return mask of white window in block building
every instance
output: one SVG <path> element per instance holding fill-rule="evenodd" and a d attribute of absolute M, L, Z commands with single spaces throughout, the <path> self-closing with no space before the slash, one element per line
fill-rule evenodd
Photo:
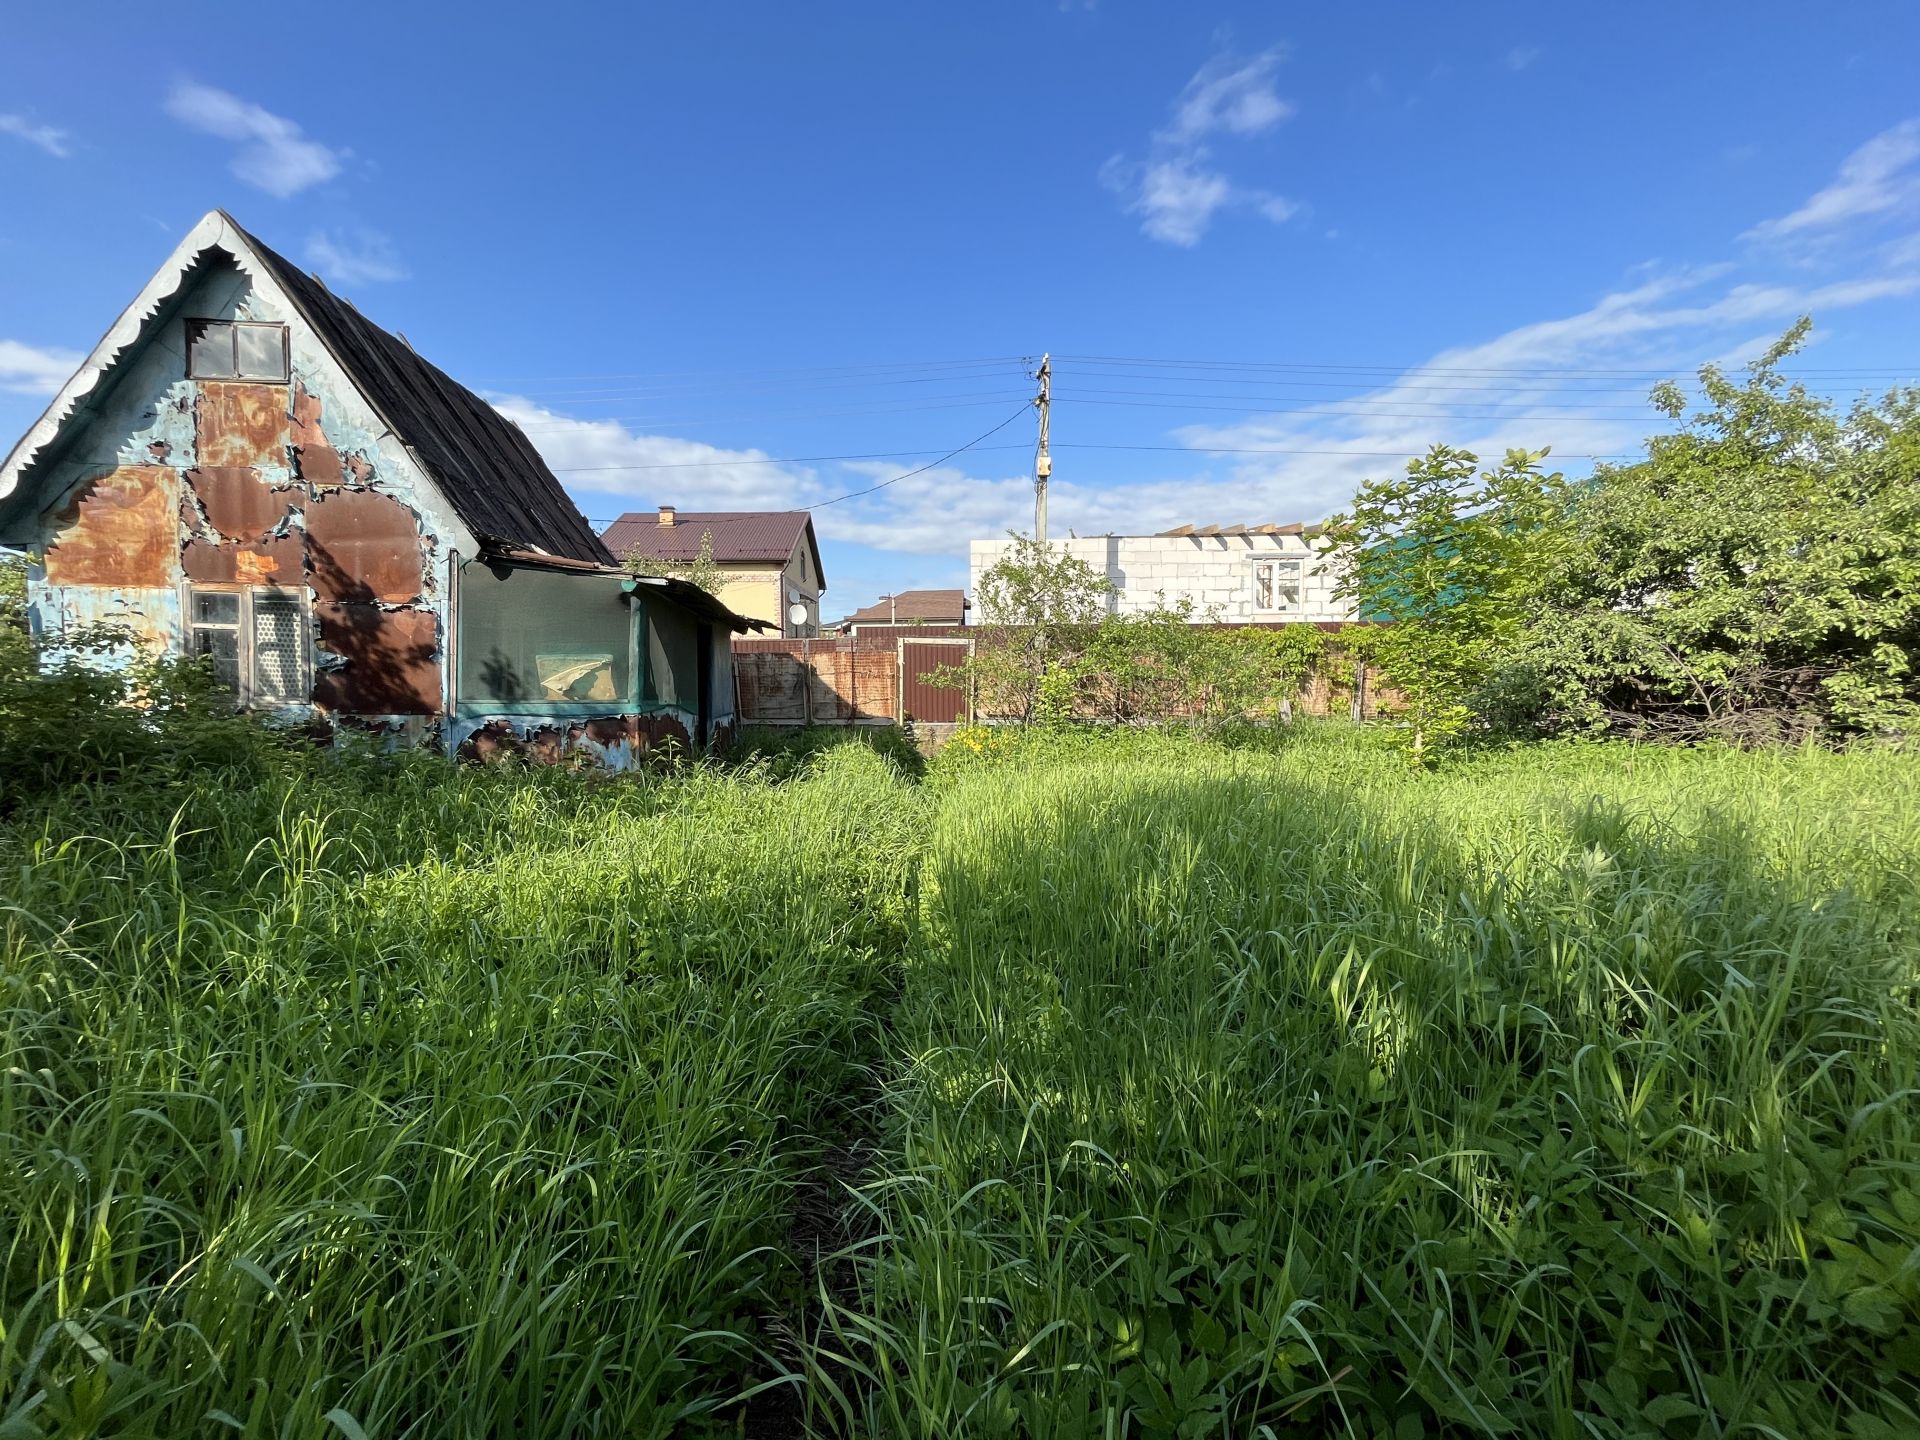
<path fill-rule="evenodd" d="M 1252 561 L 1253 608 L 1257 612 L 1277 612 L 1296 611 L 1302 607 L 1303 561 L 1297 558 L 1262 558 Z"/>
<path fill-rule="evenodd" d="M 261 587 L 194 587 L 189 594 L 189 652 L 209 659 L 216 675 L 243 707 L 273 708 L 306 703 L 311 691 L 308 612 L 301 593 Z"/>

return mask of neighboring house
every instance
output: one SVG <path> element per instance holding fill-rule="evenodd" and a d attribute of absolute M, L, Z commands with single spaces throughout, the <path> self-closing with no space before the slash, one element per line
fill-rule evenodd
<path fill-rule="evenodd" d="M 664 504 L 655 511 L 625 513 L 602 533 L 606 546 L 622 564 L 635 554 L 670 565 L 684 565 L 700 556 L 704 537 L 711 536 L 713 558 L 725 578 L 720 598 L 737 613 L 763 622 L 784 637 L 802 637 L 820 634 L 820 597 L 826 586 L 813 524 L 807 511 L 757 512 L 683 512 Z"/>
<path fill-rule="evenodd" d="M 109 621 L 150 649 L 207 656 L 240 705 L 328 728 L 364 729 L 482 755 L 509 748 L 552 759 L 577 748 L 620 768 L 666 737 L 695 748 L 725 734 L 734 721 L 730 634 L 748 624 L 691 584 L 626 577 L 518 427 L 217 210 L 198 222 L 0 467 L 0 542 L 29 551 L 28 622 L 43 637 Z"/>
<path fill-rule="evenodd" d="M 1337 579 L 1323 559 L 1319 525 L 1182 526 L 1152 535 L 1075 537 L 1052 545 L 1085 561 L 1115 587 L 1107 608 L 1118 613 L 1135 613 L 1189 600 L 1196 623 L 1217 620 L 1234 623 L 1349 620 L 1353 610 L 1333 595 Z M 972 541 L 971 572 L 976 595 L 983 572 L 999 558 L 1011 541 Z"/>
<path fill-rule="evenodd" d="M 856 611 L 831 627 L 843 635 L 867 633 L 884 628 L 930 626 L 958 626 L 964 624 L 970 603 L 961 589 L 905 590 L 896 595 L 884 596 L 875 604 Z"/>

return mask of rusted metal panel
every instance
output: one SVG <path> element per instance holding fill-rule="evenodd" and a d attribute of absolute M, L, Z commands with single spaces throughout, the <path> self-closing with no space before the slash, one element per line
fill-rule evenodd
<path fill-rule="evenodd" d="M 304 548 L 297 531 L 258 542 L 217 544 L 201 536 L 191 538 L 182 550 L 182 565 L 188 580 L 201 583 L 224 583 L 294 585 L 303 583 Z"/>
<path fill-rule="evenodd" d="M 46 582 L 51 585 L 101 585 L 121 587 L 157 587 L 172 584 L 177 575 L 179 535 L 177 519 L 179 500 L 177 472 L 165 466 L 122 466 L 85 483 L 55 519 L 45 553 Z"/>
<path fill-rule="evenodd" d="M 335 713 L 374 715 L 436 714 L 441 706 L 441 653 L 435 612 L 422 610 L 386 610 L 375 604 L 326 602 L 315 605 L 322 654 L 314 685 L 313 702 Z"/>
<path fill-rule="evenodd" d="M 656 712 L 607 716 L 572 722 L 499 716 L 475 725 L 455 749 L 460 760 L 483 763 L 510 761 L 550 765 L 578 755 L 614 772 L 633 769 L 661 757 L 685 757 L 693 752 L 691 736 L 684 721 L 674 714 Z"/>
<path fill-rule="evenodd" d="M 288 393 L 285 386 L 237 382 L 201 381 L 196 412 L 196 456 L 200 465 L 211 467 L 269 467 L 282 470 L 288 463 L 289 426 Z"/>
<path fill-rule="evenodd" d="M 302 498 L 298 490 L 271 487 L 252 467 L 201 467 L 186 472 L 187 497 L 191 497 L 219 537 L 229 541 L 256 541 L 266 537 L 301 506 Z"/>
<path fill-rule="evenodd" d="M 296 379 L 293 390 L 290 440 L 296 469 L 301 479 L 315 488 L 337 487 L 345 483 L 341 457 L 321 427 L 322 404 L 319 398 L 308 392 L 304 384 Z M 371 472 L 363 457 L 355 456 L 363 470 Z M 357 483 L 367 483 L 362 477 Z"/>
<path fill-rule="evenodd" d="M 374 491 L 341 490 L 313 497 L 305 512 L 310 582 L 319 599 L 339 602 L 405 604 L 418 599 L 425 586 L 423 542 L 417 518 L 404 504 Z"/>

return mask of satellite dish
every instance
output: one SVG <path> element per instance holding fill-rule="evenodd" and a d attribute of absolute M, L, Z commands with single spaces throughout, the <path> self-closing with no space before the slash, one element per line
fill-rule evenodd
<path fill-rule="evenodd" d="M 788 598 L 791 603 L 798 604 L 805 602 L 807 598 L 805 592 L 796 587 L 789 587 Z"/>
<path fill-rule="evenodd" d="M 787 613 L 790 624 L 797 627 L 807 624 L 810 619 L 810 609 L 804 602 L 796 601 L 789 605 Z"/>

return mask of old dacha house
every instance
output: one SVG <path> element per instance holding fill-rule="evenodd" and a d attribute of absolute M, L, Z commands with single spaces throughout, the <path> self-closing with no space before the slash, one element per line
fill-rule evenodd
<path fill-rule="evenodd" d="M 480 757 L 510 749 L 553 760 L 577 752 L 622 769 L 665 742 L 696 749 L 723 739 L 735 721 L 730 637 L 753 624 L 686 580 L 628 576 L 519 429 L 412 349 L 216 211 L 186 237 L 0 467 L 0 542 L 29 552 L 29 624 L 48 637 L 107 622 L 142 646 L 207 657 L 241 705 L 322 726 L 362 728 Z"/>

